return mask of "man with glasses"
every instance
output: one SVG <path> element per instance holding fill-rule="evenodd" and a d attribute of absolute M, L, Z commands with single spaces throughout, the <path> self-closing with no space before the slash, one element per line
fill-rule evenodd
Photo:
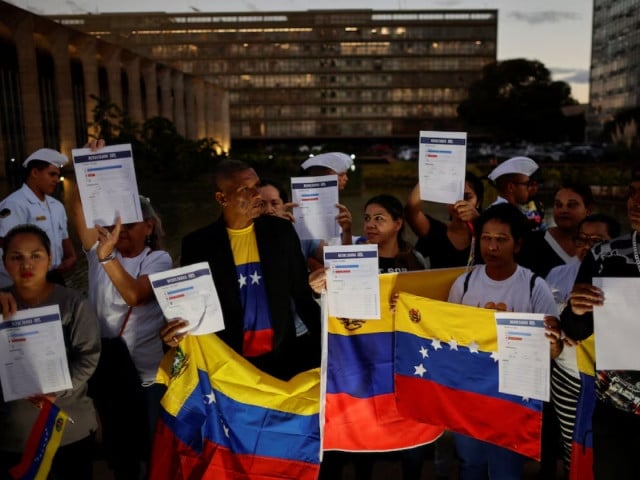
<path fill-rule="evenodd" d="M 528 203 L 529 197 L 530 178 L 539 167 L 535 161 L 528 157 L 518 156 L 509 159 L 499 165 L 487 175 L 489 179 L 497 189 L 498 193 L 498 197 L 489 207 L 502 203 L 509 203 L 517 207 L 522 210 L 524 204 Z"/>
<path fill-rule="evenodd" d="M 562 441 L 564 466 L 567 472 L 570 464 L 573 434 L 580 388 L 580 377 L 578 369 L 576 353 L 574 345 L 561 344 L 562 350 L 559 355 L 552 361 L 551 380 L 551 400 L 558 419 Z M 546 277 L 560 311 L 564 310 L 581 263 L 591 248 L 604 241 L 608 241 L 620 235 L 620 225 L 618 221 L 608 215 L 600 214 L 592 214 L 583 219 L 578 226 L 578 232 L 574 239 L 576 250 L 576 256 L 568 263 L 553 268 Z"/>
<path fill-rule="evenodd" d="M 593 438 L 594 477 L 600 479 L 637 478 L 637 457 L 640 450 L 640 370 L 598 370 L 596 357 L 596 397 L 594 413 L 592 418 Z M 627 201 L 627 211 L 632 232 L 597 245 L 589 251 L 580 267 L 567 306 L 562 314 L 562 328 L 568 337 L 574 340 L 583 340 L 594 332 L 593 315 L 594 306 L 601 306 L 605 301 L 604 292 L 593 284 L 593 277 L 640 277 L 640 238 L 640 171 L 637 167 L 633 171 Z M 637 296 L 630 300 L 640 306 Z"/>

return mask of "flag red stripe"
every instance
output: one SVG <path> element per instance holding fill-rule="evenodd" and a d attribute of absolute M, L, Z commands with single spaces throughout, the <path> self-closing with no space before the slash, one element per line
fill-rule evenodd
<path fill-rule="evenodd" d="M 326 394 L 326 411 L 323 450 L 368 451 L 386 451 L 397 450 L 432 442 L 440 436 L 444 429 L 430 425 L 402 417 L 398 411 L 393 393 L 378 395 L 366 398 L 359 398 L 344 394 Z"/>
<path fill-rule="evenodd" d="M 303 480 L 317 480 L 320 465 L 290 460 L 244 454 L 235 454 L 227 448 L 205 440 L 202 452 L 197 452 L 177 438 L 166 424 L 160 421 L 157 426 L 154 442 L 150 476 L 155 480 L 184 480 L 188 479 L 209 480 L 273 480 L 287 478 L 293 478 Z"/>
<path fill-rule="evenodd" d="M 540 460 L 540 438 L 542 419 L 541 413 L 512 402 L 475 393 L 449 388 L 434 382 L 417 377 L 413 378 L 400 375 L 395 375 L 396 397 L 399 411 L 403 415 L 433 424 L 438 424 L 450 430 L 477 438 L 509 449 L 536 460 Z"/>

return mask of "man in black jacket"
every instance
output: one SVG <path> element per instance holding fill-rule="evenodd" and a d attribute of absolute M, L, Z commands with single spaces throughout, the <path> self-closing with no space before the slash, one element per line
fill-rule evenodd
<path fill-rule="evenodd" d="M 298 237 L 291 223 L 278 217 L 260 215 L 263 207 L 259 191 L 260 181 L 255 171 L 243 162 L 229 160 L 221 163 L 214 174 L 215 198 L 222 208 L 222 214 L 217 221 L 186 236 L 182 241 L 181 264 L 186 265 L 204 261 L 209 263 L 220 300 L 226 328 L 218 334 L 222 340 L 260 369 L 278 378 L 285 380 L 306 369 L 319 366 L 320 350 L 320 313 L 308 283 L 308 273 Z M 161 332 L 165 343 L 175 347 L 182 335 L 176 333 L 185 325 L 180 320 L 171 323 Z M 296 337 L 293 308 L 309 330 L 308 337 Z M 298 342 L 304 342 L 308 347 L 303 356 Z"/>

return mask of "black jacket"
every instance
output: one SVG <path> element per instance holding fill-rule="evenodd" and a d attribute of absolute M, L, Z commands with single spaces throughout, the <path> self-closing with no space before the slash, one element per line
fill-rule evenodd
<path fill-rule="evenodd" d="M 290 222 L 276 217 L 262 216 L 254 220 L 256 238 L 274 332 L 273 351 L 269 354 L 247 359 L 260 369 L 278 378 L 287 379 L 309 367 L 309 361 L 317 363 L 320 351 L 320 313 L 318 304 L 314 300 L 308 282 L 308 273 L 298 237 Z M 230 243 L 224 220 L 221 216 L 216 222 L 189 234 L 182 240 L 181 265 L 187 265 L 205 261 L 209 263 L 220 301 L 226 329 L 218 334 L 221 339 L 237 352 L 242 353 L 243 337 L 243 314 L 237 275 Z M 312 346 L 306 354 L 308 358 L 299 358 L 301 348 L 297 348 L 292 302 L 298 314 L 309 330 L 309 337 L 304 340 Z"/>

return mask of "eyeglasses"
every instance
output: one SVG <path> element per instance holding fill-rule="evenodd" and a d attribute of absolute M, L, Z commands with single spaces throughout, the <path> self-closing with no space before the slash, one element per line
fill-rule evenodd
<path fill-rule="evenodd" d="M 525 186 L 528 188 L 528 187 L 533 186 L 535 182 L 530 181 L 527 181 L 523 182 L 510 182 L 516 185 Z"/>
<path fill-rule="evenodd" d="M 578 247 L 582 247 L 587 246 L 592 247 L 597 244 L 606 240 L 598 236 L 579 235 L 573 238 L 574 244 Z"/>

